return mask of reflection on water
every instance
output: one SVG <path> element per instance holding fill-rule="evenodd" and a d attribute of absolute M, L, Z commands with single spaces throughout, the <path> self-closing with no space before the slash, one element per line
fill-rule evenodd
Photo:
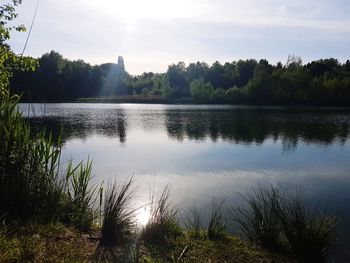
<path fill-rule="evenodd" d="M 59 131 L 61 126 L 64 128 L 63 140 L 68 141 L 74 138 L 85 139 L 93 135 L 99 135 L 109 137 L 118 137 L 121 144 L 125 144 L 127 139 L 128 121 L 133 125 L 132 130 L 137 129 L 150 132 L 155 131 L 166 132 L 169 138 L 182 142 L 187 139 L 199 142 L 209 141 L 213 142 L 222 141 L 232 144 L 242 144 L 247 145 L 251 144 L 262 145 L 267 139 L 271 139 L 275 142 L 280 141 L 285 151 L 295 150 L 299 143 L 306 144 L 330 145 L 334 143 L 345 144 L 349 135 L 350 111 L 338 109 L 329 110 L 311 109 L 260 108 L 217 106 L 202 108 L 197 106 L 187 107 L 182 106 L 144 105 L 137 107 L 133 105 L 110 105 L 111 108 L 99 107 L 80 104 L 76 105 L 58 104 L 53 105 L 49 104 L 45 108 L 45 112 L 35 110 L 35 117 L 30 110 L 31 121 L 39 125 L 43 125 L 55 131 Z M 21 109 L 26 110 L 25 116 L 29 115 L 24 104 Z"/>
<path fill-rule="evenodd" d="M 306 196 L 331 209 L 337 213 L 343 222 L 341 226 L 343 240 L 350 241 L 350 209 L 348 205 L 350 201 L 350 146 L 349 142 L 350 128 L 350 110 L 342 109 L 320 109 L 262 108 L 225 106 L 143 105 L 115 104 L 58 104 L 34 105 L 29 112 L 28 105 L 22 104 L 21 109 L 34 127 L 47 127 L 57 136 L 59 130 L 63 126 L 64 158 L 78 161 L 89 156 L 93 159 L 93 171 L 96 181 L 107 181 L 114 178 L 122 181 L 135 173 L 135 180 L 139 187 L 137 207 L 148 201 L 148 194 L 154 187 L 158 190 L 171 183 L 173 201 L 183 208 L 189 207 L 194 203 L 204 211 L 210 206 L 213 197 L 224 199 L 231 205 L 237 202 L 238 193 L 245 193 L 258 184 L 263 185 L 280 185 L 290 188 L 301 187 Z M 147 213 L 142 213 L 140 220 L 146 220 Z"/>

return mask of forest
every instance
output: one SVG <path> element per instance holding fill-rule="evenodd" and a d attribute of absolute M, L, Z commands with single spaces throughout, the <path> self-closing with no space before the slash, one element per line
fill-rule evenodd
<path fill-rule="evenodd" d="M 126 71 L 123 57 L 119 56 L 117 62 L 98 65 L 91 65 L 82 60 L 70 61 L 57 52 L 52 51 L 37 59 L 38 66 L 35 71 L 15 71 L 10 84 L 12 94 L 22 94 L 22 101 L 49 102 L 76 101 L 80 99 L 119 98 L 149 98 L 155 101 L 160 100 L 168 102 L 185 101 L 191 103 L 219 103 L 242 104 L 279 105 L 350 105 L 350 60 L 343 63 L 334 58 L 322 59 L 303 64 L 301 58 L 293 55 L 289 56 L 285 64 L 279 63 L 273 65 L 264 59 L 258 61 L 254 59 L 242 60 L 224 63 L 216 62 L 210 65 L 204 62 L 191 63 L 187 65 L 183 62 L 170 65 L 165 73 L 158 73 L 146 72 L 140 75 L 131 75 Z"/>

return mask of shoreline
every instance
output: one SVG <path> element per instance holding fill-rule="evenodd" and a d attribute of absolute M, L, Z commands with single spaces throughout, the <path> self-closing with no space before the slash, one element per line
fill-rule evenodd
<path fill-rule="evenodd" d="M 312 103 L 306 104 L 284 103 L 258 104 L 260 103 L 236 103 L 225 101 L 202 100 L 186 99 L 167 99 L 127 98 L 110 98 L 80 98 L 77 100 L 60 100 L 38 101 L 33 101 L 21 100 L 20 103 L 34 103 L 43 104 L 47 103 L 51 104 L 56 103 L 73 103 L 77 104 L 81 103 L 102 104 L 153 104 L 180 105 L 213 105 L 232 106 L 252 108 L 281 108 L 314 109 L 312 108 L 321 109 L 350 109 L 350 105 L 346 104 L 332 104 Z"/>

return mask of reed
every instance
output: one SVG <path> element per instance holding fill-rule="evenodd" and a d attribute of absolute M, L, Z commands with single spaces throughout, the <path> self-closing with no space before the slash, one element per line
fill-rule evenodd
<path fill-rule="evenodd" d="M 17 109 L 17 100 L 11 100 L 1 101 L 0 110 L 0 196 L 0 215 L 4 214 L 9 218 L 18 218 L 26 220 L 35 216 L 45 220 L 49 220 L 53 218 L 55 214 L 55 210 L 59 204 L 62 189 L 58 175 L 59 162 L 61 151 L 59 140 L 57 147 L 53 143 L 52 136 L 46 138 L 43 130 L 36 135 L 31 134 L 30 127 L 23 120 L 21 115 Z"/>
<path fill-rule="evenodd" d="M 93 187 L 91 185 L 92 175 L 91 177 L 92 161 L 87 159 L 85 166 L 83 162 L 80 163 L 74 168 L 71 162 L 68 164 L 65 181 L 66 184 L 65 189 L 65 196 L 67 196 L 66 209 L 67 207 L 66 215 L 69 223 L 70 223 L 80 230 L 85 231 L 89 230 L 95 219 L 94 216 L 96 214 L 95 203 L 98 197 L 97 192 L 98 189 L 97 186 Z"/>
<path fill-rule="evenodd" d="M 93 220 L 92 201 L 95 189 L 90 187 L 91 175 L 91 163 L 88 159 L 86 166 L 81 163 L 74 167 L 70 161 L 65 174 L 61 171 L 61 135 L 55 142 L 50 132 L 48 136 L 44 129 L 33 134 L 30 126 L 25 122 L 17 108 L 19 98 L 8 98 L 0 102 L 0 216 L 4 215 L 7 220 L 36 221 L 43 223 L 49 223 L 56 220 L 72 224 L 78 228 L 84 230 L 90 228 Z"/>

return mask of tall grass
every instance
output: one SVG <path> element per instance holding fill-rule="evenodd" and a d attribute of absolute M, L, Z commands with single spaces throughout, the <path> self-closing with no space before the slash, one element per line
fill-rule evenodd
<path fill-rule="evenodd" d="M 224 201 L 220 202 L 218 202 L 214 199 L 213 198 L 212 205 L 211 214 L 209 219 L 208 230 L 207 230 L 209 238 L 214 240 L 217 239 L 223 239 L 226 235 L 226 231 L 225 224 L 223 216 L 223 211 L 222 206 L 223 208 Z"/>
<path fill-rule="evenodd" d="M 280 198 L 278 214 L 282 227 L 284 236 L 288 240 L 288 244 L 294 256 L 301 262 L 326 262 L 331 247 L 333 246 L 336 239 L 336 218 L 327 213 L 318 209 L 316 210 L 308 209 L 304 204 L 299 193 L 294 193 L 287 195 L 283 192 Z"/>
<path fill-rule="evenodd" d="M 193 206 L 186 211 L 185 217 L 184 224 L 186 228 L 189 232 L 190 236 L 196 238 L 200 238 L 202 235 L 203 230 L 202 215 L 200 209 L 199 210 L 195 204 L 193 204 Z"/>
<path fill-rule="evenodd" d="M 5 215 L 7 220 L 18 220 L 23 221 L 34 220 L 42 222 L 49 222 L 63 218 L 70 218 L 69 223 L 76 224 L 79 228 L 83 224 L 87 229 L 92 220 L 84 220 L 92 214 L 88 207 L 90 204 L 92 193 L 88 187 L 91 176 L 91 165 L 90 161 L 85 167 L 81 162 L 77 167 L 73 167 L 71 163 L 68 166 L 66 177 L 60 172 L 61 142 L 60 137 L 54 142 L 51 135 L 47 136 L 44 130 L 32 134 L 30 126 L 23 119 L 21 113 L 17 110 L 18 99 L 9 98 L 0 102 L 0 215 Z M 69 211 L 68 215 L 64 214 Z"/>
<path fill-rule="evenodd" d="M 264 247 L 272 249 L 280 249 L 282 240 L 282 231 L 278 211 L 280 195 L 278 190 L 272 187 L 270 190 L 265 190 L 259 187 L 259 188 L 253 190 L 253 194 L 250 196 L 243 196 L 243 200 L 246 204 L 242 207 L 236 208 L 233 209 L 234 221 L 238 222 L 244 234 L 250 241 L 259 243 Z"/>
<path fill-rule="evenodd" d="M 268 191 L 261 188 L 255 189 L 253 195 L 248 197 L 244 197 L 246 204 L 246 208 L 237 208 L 233 209 L 234 213 L 233 219 L 239 223 L 243 232 L 247 237 L 251 241 L 273 250 L 281 250 L 288 251 L 301 262 L 326 262 L 330 248 L 333 246 L 336 238 L 336 221 L 334 217 L 318 210 L 314 210 L 306 207 L 299 192 L 291 193 L 280 190 L 272 186 Z"/>
<path fill-rule="evenodd" d="M 151 210 L 151 216 L 148 222 L 142 231 L 141 237 L 144 241 L 157 244 L 166 244 L 168 240 L 177 236 L 181 235 L 181 230 L 178 223 L 177 214 L 177 210 L 170 205 L 169 201 L 170 187 L 166 186 L 163 191 L 158 200 L 154 202 L 154 195 L 152 199 Z"/>
<path fill-rule="evenodd" d="M 135 210 L 130 208 L 130 202 L 133 196 L 135 191 L 132 187 L 133 179 L 132 181 L 132 177 L 128 182 L 120 186 L 115 183 L 109 187 L 105 195 L 104 208 L 102 228 L 101 231 L 102 235 L 101 240 L 103 245 L 114 246 L 120 245 L 124 245 L 128 241 L 132 235 L 133 230 L 135 226 L 135 218 L 134 214 Z"/>
<path fill-rule="evenodd" d="M 35 135 L 31 134 L 30 127 L 23 120 L 21 115 L 16 108 L 17 104 L 16 100 L 1 101 L 0 110 L 0 205 L 0 214 L 5 214 L 11 218 L 20 218 L 25 220 L 34 216 L 40 216 L 40 218 L 51 219 L 55 213 L 55 209 L 58 205 L 60 200 L 61 186 L 58 176 L 58 169 L 61 150 L 59 146 L 54 146 L 52 137 L 46 138 L 43 131 Z"/>
<path fill-rule="evenodd" d="M 90 228 L 93 223 L 95 211 L 94 207 L 97 199 L 97 186 L 93 187 L 91 185 L 91 176 L 92 162 L 88 159 L 85 166 L 83 162 L 79 163 L 76 167 L 73 167 L 72 162 L 68 164 L 65 181 L 66 185 L 65 187 L 65 191 L 67 198 L 67 209 L 66 213 L 68 221 L 72 223 L 76 227 L 81 230 L 86 231 Z"/>

